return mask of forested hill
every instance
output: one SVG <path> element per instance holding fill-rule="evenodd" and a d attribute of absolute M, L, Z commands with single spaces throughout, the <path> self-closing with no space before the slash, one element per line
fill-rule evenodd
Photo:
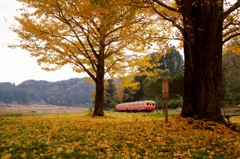
<path fill-rule="evenodd" d="M 83 106 L 90 103 L 91 93 L 94 88 L 94 84 L 90 84 L 82 78 L 72 78 L 72 79 L 61 81 L 54 82 L 42 81 L 29 80 L 25 81 L 18 85 L 13 84 L 8 82 L 0 83 L 0 104 L 5 104 L 9 103 L 14 104 L 39 104 L 39 103 L 43 104 L 47 104 L 63 106 L 77 106 L 81 105 Z"/>

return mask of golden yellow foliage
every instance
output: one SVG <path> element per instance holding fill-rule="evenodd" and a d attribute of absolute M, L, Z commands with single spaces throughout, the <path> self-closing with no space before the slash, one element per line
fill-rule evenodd
<path fill-rule="evenodd" d="M 164 123 L 164 118 L 156 114 L 137 113 L 107 113 L 106 117 L 94 117 L 83 114 L 64 114 L 31 116 L 13 117 L 0 117 L 0 136 L 1 140 L 0 147 L 0 158 L 91 158 L 180 158 L 235 158 L 239 157 L 240 149 L 240 138 L 239 134 L 230 130 L 225 126 L 211 122 L 207 122 L 195 120 L 188 118 L 184 119 L 180 117 L 171 117 L 168 124 Z"/>
<path fill-rule="evenodd" d="M 236 54 L 240 54 L 240 38 L 234 38 L 227 44 L 226 45 L 223 50 L 223 54 L 225 54 L 229 52 L 236 53 Z"/>
<path fill-rule="evenodd" d="M 117 75 L 122 77 L 125 69 L 131 67 L 127 64 L 133 60 L 125 56 L 127 49 L 132 50 L 135 55 L 139 52 L 146 55 L 146 50 L 150 48 L 152 42 L 156 41 L 160 42 L 167 41 L 167 39 L 157 40 L 156 36 L 164 35 L 168 36 L 167 30 L 161 32 L 160 23 L 147 8 L 142 8 L 138 5 L 128 0 L 121 1 L 117 0 L 102 1 L 86 0 L 81 1 L 75 0 L 71 1 L 59 0 L 54 0 L 50 1 L 44 0 L 35 1 L 31 0 L 17 0 L 24 4 L 21 16 L 14 17 L 19 23 L 18 27 L 13 26 L 12 30 L 17 33 L 20 41 L 19 47 L 28 51 L 32 56 L 37 58 L 37 62 L 44 69 L 48 71 L 53 71 L 60 68 L 66 64 L 71 64 L 73 71 L 81 73 L 85 72 L 94 80 L 99 72 L 99 65 L 104 65 L 104 72 L 111 76 Z"/>

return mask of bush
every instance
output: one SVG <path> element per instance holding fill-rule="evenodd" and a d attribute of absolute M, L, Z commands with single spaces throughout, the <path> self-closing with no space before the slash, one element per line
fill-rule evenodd
<path fill-rule="evenodd" d="M 173 109 L 175 109 L 179 107 L 182 107 L 183 103 L 183 100 L 181 99 L 172 99 L 168 101 L 168 108 Z"/>
<path fill-rule="evenodd" d="M 183 103 L 183 100 L 181 99 L 169 99 L 168 102 L 168 108 L 171 109 L 175 109 L 179 107 L 182 107 Z M 163 109 L 163 104 L 162 100 L 159 100 L 156 104 L 158 105 L 158 109 Z"/>
<path fill-rule="evenodd" d="M 92 115 L 93 113 L 93 107 L 89 107 L 88 110 L 88 115 Z"/>

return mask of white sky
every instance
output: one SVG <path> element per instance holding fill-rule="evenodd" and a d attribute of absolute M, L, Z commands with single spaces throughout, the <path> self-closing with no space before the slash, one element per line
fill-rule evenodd
<path fill-rule="evenodd" d="M 75 74 L 69 66 L 62 67 L 61 70 L 56 71 L 52 72 L 47 72 L 41 69 L 36 62 L 36 58 L 30 57 L 30 53 L 24 50 L 19 49 L 12 49 L 8 48 L 8 44 L 15 44 L 18 42 L 15 40 L 18 36 L 12 32 L 9 28 L 11 24 L 15 22 L 13 16 L 16 16 L 20 13 L 15 10 L 21 7 L 21 4 L 15 0 L 0 0 L 0 82 L 11 82 L 17 84 L 29 79 L 40 80 L 55 81 L 66 80 L 72 78 L 80 78 L 87 75 L 76 73 Z M 9 21 L 5 23 L 5 17 Z"/>

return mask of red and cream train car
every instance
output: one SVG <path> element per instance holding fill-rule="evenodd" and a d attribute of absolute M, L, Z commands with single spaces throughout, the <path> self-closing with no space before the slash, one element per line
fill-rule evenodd
<path fill-rule="evenodd" d="M 140 111 L 145 111 L 150 112 L 155 110 L 155 101 L 150 100 L 147 100 L 143 101 L 129 102 L 125 103 L 117 104 L 115 108 L 115 111 L 131 111 L 135 112 Z"/>

